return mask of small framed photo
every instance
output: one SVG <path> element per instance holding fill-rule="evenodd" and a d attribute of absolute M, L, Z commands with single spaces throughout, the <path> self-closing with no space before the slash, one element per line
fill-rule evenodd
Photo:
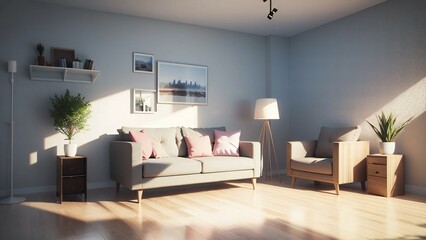
<path fill-rule="evenodd" d="M 133 72 L 152 73 L 154 72 L 154 56 L 150 54 L 147 54 L 134 52 L 133 55 Z"/>
<path fill-rule="evenodd" d="M 157 111 L 156 98 L 156 90 L 137 89 L 133 89 L 133 99 L 132 103 L 133 109 L 133 113 L 154 113 Z"/>
<path fill-rule="evenodd" d="M 208 105 L 208 67 L 206 66 L 185 64 L 165 62 L 158 61 L 157 71 L 158 91 L 158 103 L 178 104 L 197 105 Z"/>

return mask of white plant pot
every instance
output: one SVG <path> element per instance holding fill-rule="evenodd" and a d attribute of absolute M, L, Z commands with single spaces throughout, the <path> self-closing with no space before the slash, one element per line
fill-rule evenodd
<path fill-rule="evenodd" d="M 69 143 L 71 144 L 64 144 L 64 150 L 65 156 L 73 157 L 76 156 L 77 152 L 77 144 Z"/>
<path fill-rule="evenodd" d="M 390 155 L 394 154 L 395 150 L 395 142 L 379 142 L 379 150 L 380 154 L 389 155 Z"/>

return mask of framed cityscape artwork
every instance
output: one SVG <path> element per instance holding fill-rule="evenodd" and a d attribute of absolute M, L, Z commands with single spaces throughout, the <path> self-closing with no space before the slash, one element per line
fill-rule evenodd
<path fill-rule="evenodd" d="M 158 93 L 158 103 L 178 104 L 199 105 L 208 105 L 208 67 L 206 66 L 164 62 L 158 61 L 157 69 Z"/>

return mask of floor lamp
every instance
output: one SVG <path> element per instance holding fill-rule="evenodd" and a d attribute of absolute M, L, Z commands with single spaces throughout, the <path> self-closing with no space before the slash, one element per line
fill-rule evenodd
<path fill-rule="evenodd" d="M 4 199 L 0 201 L 0 204 L 14 204 L 19 203 L 25 201 L 25 198 L 19 197 L 14 197 L 13 180 L 13 176 L 14 170 L 13 172 L 14 150 L 14 98 L 14 73 L 16 73 L 17 69 L 17 65 L 16 61 L 12 60 L 8 62 L 8 71 L 11 75 L 10 81 L 11 83 L 11 123 L 10 121 L 11 129 L 11 143 L 10 164 L 10 197 Z"/>
<path fill-rule="evenodd" d="M 259 139 L 259 141 L 261 144 L 261 151 L 262 159 L 266 158 L 265 157 L 265 153 L 268 153 L 268 165 L 265 172 L 263 169 L 263 160 L 262 163 L 262 173 L 265 173 L 266 179 L 270 178 L 272 181 L 272 164 L 275 163 L 276 170 L 278 170 L 278 163 L 276 159 L 276 153 L 270 124 L 270 120 L 275 119 L 279 119 L 279 112 L 277 102 L 277 100 L 273 98 L 264 98 L 262 99 L 257 99 L 255 109 L 254 119 L 259 120 L 264 120 L 263 125 Z M 264 151 L 267 150 L 267 152 Z"/>

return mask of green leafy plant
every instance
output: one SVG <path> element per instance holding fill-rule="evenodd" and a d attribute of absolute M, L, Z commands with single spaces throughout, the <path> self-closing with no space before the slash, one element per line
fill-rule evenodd
<path fill-rule="evenodd" d="M 53 117 L 55 130 L 65 135 L 67 140 L 71 143 L 72 138 L 81 131 L 85 129 L 87 121 L 90 116 L 91 112 L 91 104 L 84 99 L 79 92 L 76 96 L 71 95 L 68 88 L 65 93 L 59 96 L 55 94 L 55 96 L 49 98 L 53 109 L 50 109 L 50 116 Z"/>
<path fill-rule="evenodd" d="M 43 56 L 44 50 L 44 46 L 40 43 L 36 45 L 37 52 L 38 52 L 40 57 Z"/>
<path fill-rule="evenodd" d="M 394 139 L 405 127 L 412 119 L 414 117 L 410 117 L 407 121 L 404 122 L 398 127 L 395 126 L 396 121 L 397 117 L 392 115 L 392 112 L 387 115 L 385 115 L 382 111 L 380 116 L 376 116 L 379 124 L 379 128 L 376 128 L 373 124 L 368 121 L 367 121 L 370 126 L 371 126 L 376 134 L 381 140 L 383 142 L 392 142 Z"/>

